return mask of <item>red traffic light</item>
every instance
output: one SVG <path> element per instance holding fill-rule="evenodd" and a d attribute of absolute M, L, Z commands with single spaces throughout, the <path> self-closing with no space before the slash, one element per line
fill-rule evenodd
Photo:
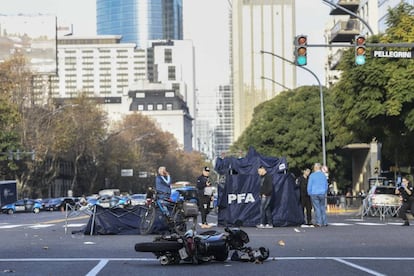
<path fill-rule="evenodd" d="M 295 45 L 307 45 L 307 37 L 303 35 L 298 35 L 300 36 L 296 36 L 295 43 Z"/>
<path fill-rule="evenodd" d="M 357 36 L 356 39 L 356 44 L 357 46 L 364 45 L 366 41 L 366 38 L 365 37 L 360 35 L 361 36 Z"/>

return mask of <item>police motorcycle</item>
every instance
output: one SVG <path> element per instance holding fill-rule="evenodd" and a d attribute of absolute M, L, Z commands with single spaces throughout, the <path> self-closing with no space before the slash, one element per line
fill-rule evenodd
<path fill-rule="evenodd" d="M 256 249 L 245 246 L 249 242 L 249 238 L 246 232 L 238 228 L 232 228 L 226 227 L 224 234 L 213 230 L 203 232 L 198 235 L 194 229 L 189 230 L 183 235 L 179 235 L 175 233 L 156 237 L 153 242 L 145 242 L 135 244 L 135 251 L 140 252 L 152 252 L 159 260 L 161 265 L 178 264 L 182 262 L 197 264 L 213 261 L 218 261 L 223 262 L 228 259 L 230 250 L 234 250 L 230 260 L 239 261 L 261 263 L 269 257 L 269 250 L 263 247 Z"/>

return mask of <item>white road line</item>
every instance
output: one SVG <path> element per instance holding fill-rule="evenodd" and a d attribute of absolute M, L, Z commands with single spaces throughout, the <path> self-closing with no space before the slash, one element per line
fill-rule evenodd
<path fill-rule="evenodd" d="M 55 225 L 53 224 L 35 224 L 37 225 L 32 225 L 27 228 L 36 229 L 40 229 L 49 227 Z"/>
<path fill-rule="evenodd" d="M 346 223 L 329 223 L 329 226 L 351 226 L 354 224 Z"/>
<path fill-rule="evenodd" d="M 65 261 L 69 262 L 94 261 L 140 261 L 144 262 L 153 261 L 159 261 L 155 258 L 8 258 L 6 259 L 0 259 L 0 262 L 60 262 Z M 269 257 L 268 259 L 269 261 L 274 260 L 337 260 L 374 260 L 397 261 L 414 261 L 414 257 L 348 257 L 287 257 L 281 257 Z"/>
<path fill-rule="evenodd" d="M 342 259 L 336 258 L 333 259 L 336 261 L 342 263 L 357 269 L 363 271 L 372 275 L 379 276 L 385 276 L 385 274 L 380 273 L 376 271 L 363 267 L 359 265 L 354 264 L 350 262 L 348 262 Z"/>
<path fill-rule="evenodd" d="M 363 223 L 362 222 L 360 223 L 356 223 L 354 224 L 361 225 L 367 225 L 371 226 L 382 225 L 386 225 L 383 223 L 371 223 L 367 222 Z"/>
<path fill-rule="evenodd" d="M 72 224 L 68 224 L 67 227 L 79 227 L 87 225 L 84 223 L 70 223 Z M 65 225 L 61 226 L 64 227 L 65 227 Z"/>
<path fill-rule="evenodd" d="M 109 261 L 159 261 L 155 258 L 104 258 L 106 259 L 98 258 L 10 258 L 8 259 L 0 259 L 0 262 L 60 262 L 65 261 L 70 262 L 91 261 L 100 261 L 104 260 Z"/>
<path fill-rule="evenodd" d="M 90 272 L 85 275 L 88 276 L 94 276 L 98 274 L 106 265 L 108 262 L 108 260 L 106 259 L 102 260 L 90 271 Z"/>
<path fill-rule="evenodd" d="M 23 226 L 24 225 L 2 225 L 1 227 L 0 225 L 0 229 L 8 229 L 15 228 Z"/>

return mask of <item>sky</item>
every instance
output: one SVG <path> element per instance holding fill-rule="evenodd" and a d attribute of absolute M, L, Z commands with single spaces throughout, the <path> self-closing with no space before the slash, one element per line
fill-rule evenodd
<path fill-rule="evenodd" d="M 192 40 L 195 48 L 196 64 L 196 77 L 197 87 L 201 103 L 209 101 L 202 98 L 207 97 L 214 92 L 219 85 L 227 84 L 229 80 L 229 47 L 228 40 L 229 36 L 228 17 L 229 4 L 227 0 L 183 0 L 184 20 L 184 38 Z M 56 15 L 58 19 L 58 24 L 73 24 L 74 35 L 96 35 L 96 13 L 95 8 L 96 0 L 0 0 L 0 14 L 34 14 L 39 13 Z M 329 19 L 330 8 L 320 0 L 296 0 L 296 33 L 308 35 L 308 44 L 324 44 L 323 34 L 325 26 Z M 308 63 L 307 68 L 314 72 L 323 86 L 325 77 L 324 66 L 327 51 L 323 48 L 308 47 Z M 297 85 L 317 85 L 317 80 L 308 72 L 299 68 L 297 72 Z M 293 56 L 285 58 L 292 60 Z"/>

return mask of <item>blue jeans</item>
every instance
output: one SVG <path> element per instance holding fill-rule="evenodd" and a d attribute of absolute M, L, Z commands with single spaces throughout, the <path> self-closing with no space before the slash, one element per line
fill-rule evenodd
<path fill-rule="evenodd" d="M 260 223 L 263 224 L 268 224 L 273 225 L 272 216 L 272 212 L 270 207 L 271 199 L 273 197 L 269 196 L 263 197 L 263 196 L 261 197 L 260 214 L 261 218 Z"/>
<path fill-rule="evenodd" d="M 317 225 L 323 226 L 327 225 L 326 206 L 325 199 L 325 195 L 324 194 L 320 195 L 310 195 L 315 214 L 315 220 Z"/>

